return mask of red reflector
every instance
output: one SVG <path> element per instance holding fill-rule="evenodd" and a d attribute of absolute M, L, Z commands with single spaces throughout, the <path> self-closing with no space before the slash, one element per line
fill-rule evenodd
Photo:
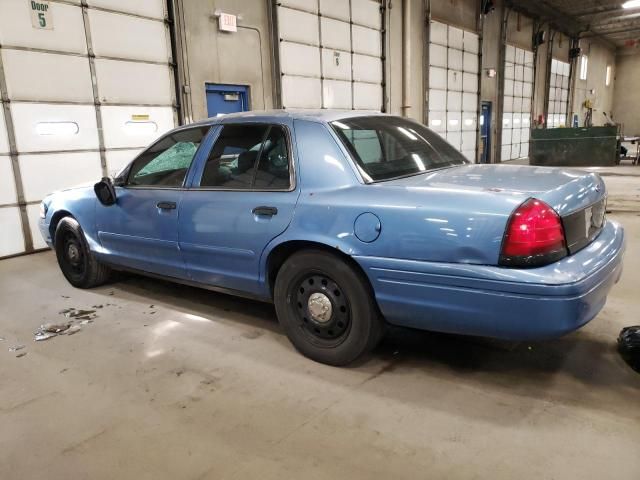
<path fill-rule="evenodd" d="M 511 217 L 505 235 L 502 248 L 502 263 L 511 264 L 515 263 L 533 266 L 552 262 L 566 255 L 564 230 L 559 216 L 548 204 L 536 199 L 530 199 L 518 207 Z M 514 257 L 538 257 L 538 261 L 526 262 L 513 262 Z"/>

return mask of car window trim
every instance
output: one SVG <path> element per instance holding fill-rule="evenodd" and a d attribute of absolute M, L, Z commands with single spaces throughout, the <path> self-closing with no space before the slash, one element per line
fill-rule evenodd
<path fill-rule="evenodd" d="M 132 160 L 126 168 L 128 170 L 126 179 L 123 185 L 119 187 L 134 190 L 146 189 L 155 190 L 180 190 L 185 189 L 185 185 L 190 172 L 201 149 L 205 139 L 216 125 L 208 124 L 200 125 L 191 125 L 169 131 L 160 137 L 141 152 Z M 137 185 L 129 184 L 133 163 L 139 158 L 160 142 L 171 136 L 181 132 L 192 130 L 202 129 L 205 128 L 209 129 L 204 134 L 192 159 L 183 179 L 182 185 L 173 187 L 169 186 Z"/>
<path fill-rule="evenodd" d="M 268 127 L 260 149 L 260 155 L 269 132 L 273 126 L 278 126 L 283 128 L 287 142 L 290 186 L 286 189 L 265 189 L 249 188 L 245 189 L 220 187 L 201 187 L 199 184 L 204 173 L 204 167 L 196 184 L 186 188 L 186 190 L 195 191 L 216 191 L 239 192 L 292 192 L 297 189 L 296 166 L 294 159 L 293 138 L 288 125 L 282 123 L 272 122 L 230 122 L 219 125 L 223 128 L 226 126 L 263 125 Z M 219 138 L 217 137 L 208 153 L 210 154 Z M 259 162 L 259 155 L 256 161 Z"/>

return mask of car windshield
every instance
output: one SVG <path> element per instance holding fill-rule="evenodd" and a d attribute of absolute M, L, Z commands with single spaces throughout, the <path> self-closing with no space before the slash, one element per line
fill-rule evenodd
<path fill-rule="evenodd" d="M 367 182 L 383 181 L 422 173 L 431 170 L 469 163 L 463 155 L 435 133 L 415 122 L 396 117 L 386 116 L 372 116 L 350 118 L 331 122 L 331 125 L 349 151 Z"/>

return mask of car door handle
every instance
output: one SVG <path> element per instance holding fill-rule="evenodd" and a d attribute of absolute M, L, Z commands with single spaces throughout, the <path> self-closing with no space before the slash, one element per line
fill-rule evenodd
<path fill-rule="evenodd" d="M 258 206 L 253 209 L 252 212 L 254 215 L 273 216 L 277 214 L 279 210 L 275 207 L 265 206 Z"/>
<path fill-rule="evenodd" d="M 176 202 L 162 201 L 157 203 L 157 208 L 161 209 L 166 210 L 176 209 L 177 205 L 176 206 Z"/>

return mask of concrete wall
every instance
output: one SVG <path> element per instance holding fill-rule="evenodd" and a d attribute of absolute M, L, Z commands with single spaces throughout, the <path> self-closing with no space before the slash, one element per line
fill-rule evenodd
<path fill-rule="evenodd" d="M 581 40 L 580 45 L 583 54 L 588 56 L 587 80 L 579 80 L 580 61 L 576 61 L 576 66 L 573 103 L 573 111 L 579 115 L 579 121 L 582 126 L 587 111 L 583 106 L 584 100 L 589 99 L 593 102 L 593 125 L 603 125 L 606 121 L 602 112 L 612 113 L 613 105 L 614 80 L 609 86 L 605 85 L 606 68 L 609 64 L 612 68 L 612 79 L 615 74 L 615 51 L 594 40 Z"/>
<path fill-rule="evenodd" d="M 640 54 L 636 53 L 631 54 L 619 53 L 616 58 L 615 75 L 615 82 L 613 106 L 614 118 L 616 122 L 622 123 L 623 131 L 626 135 L 640 135 L 640 89 L 638 89 L 638 80 L 640 77 Z"/>
<path fill-rule="evenodd" d="M 268 109 L 274 107 L 272 79 L 272 51 L 268 5 L 268 1 L 250 0 L 176 0 L 176 13 L 180 34 L 180 51 L 178 57 L 183 62 L 182 81 L 187 88 L 183 88 L 182 97 L 186 122 L 207 118 L 205 87 L 205 83 L 239 84 L 250 86 L 250 105 L 252 109 Z M 215 15 L 216 11 L 237 15 L 238 31 L 234 33 L 222 32 L 218 30 L 218 19 Z"/>

